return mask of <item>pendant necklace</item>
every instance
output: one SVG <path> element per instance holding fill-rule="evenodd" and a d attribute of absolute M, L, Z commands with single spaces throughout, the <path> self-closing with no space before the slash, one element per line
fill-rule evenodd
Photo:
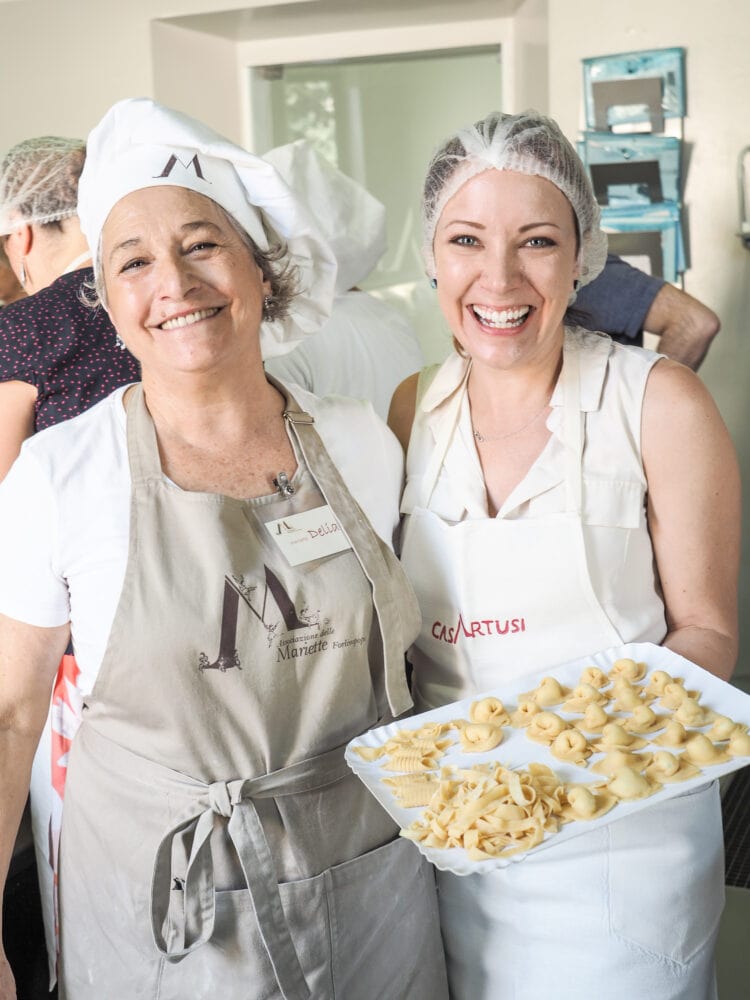
<path fill-rule="evenodd" d="M 549 406 L 549 399 L 538 412 L 528 421 L 520 427 L 504 434 L 493 436 L 487 436 L 481 433 L 478 429 L 474 429 L 473 435 L 477 441 L 481 443 L 494 442 L 506 439 L 519 434 L 534 424 Z"/>

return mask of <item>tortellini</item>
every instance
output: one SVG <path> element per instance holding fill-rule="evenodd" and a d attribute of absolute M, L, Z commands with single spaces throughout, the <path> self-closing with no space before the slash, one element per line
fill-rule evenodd
<path fill-rule="evenodd" d="M 613 680 L 620 677 L 626 678 L 629 682 L 636 682 L 642 680 L 646 675 L 648 669 L 646 663 L 641 662 L 637 662 L 630 658 L 621 658 L 614 662 L 609 672 L 609 678 Z"/>
<path fill-rule="evenodd" d="M 464 727 L 460 733 L 461 748 L 466 752 L 481 752 L 490 750 L 499 745 L 503 738 L 502 727 L 488 723 L 472 723 Z"/>
<path fill-rule="evenodd" d="M 522 699 L 528 698 L 534 700 L 540 707 L 545 708 L 559 705 L 569 693 L 569 689 L 563 687 L 555 678 L 550 676 L 542 679 L 536 689 L 521 695 Z"/>
<path fill-rule="evenodd" d="M 536 742 L 549 744 L 561 733 L 568 728 L 568 724 L 559 716 L 552 712 L 544 711 L 534 715 L 526 731 L 528 738 Z"/>
<path fill-rule="evenodd" d="M 666 717 L 662 715 L 657 715 L 648 705 L 639 705 L 634 708 L 630 717 L 623 720 L 622 725 L 628 732 L 643 735 L 653 733 L 665 728 L 666 722 Z"/>
<path fill-rule="evenodd" d="M 550 748 L 552 754 L 560 760 L 567 761 L 581 765 L 591 756 L 592 751 L 583 733 L 576 729 L 567 729 L 557 735 L 552 742 Z"/>
<path fill-rule="evenodd" d="M 618 802 L 635 802 L 655 795 L 663 786 L 691 780 L 707 769 L 739 757 L 750 757 L 748 725 L 714 711 L 684 680 L 663 670 L 648 671 L 647 664 L 623 657 L 607 672 L 593 665 L 584 668 L 572 690 L 552 675 L 544 677 L 534 690 L 518 696 L 514 706 L 491 694 L 470 702 L 465 717 L 423 723 L 418 729 L 399 729 L 381 745 L 354 747 L 361 759 L 383 771 L 382 781 L 401 807 L 423 811 L 401 834 L 427 847 L 462 847 L 473 861 L 504 857 L 530 850 L 567 823 L 594 821 L 616 807 Z M 599 775 L 598 784 L 566 782 L 544 763 L 531 763 L 525 768 L 511 768 L 497 758 L 486 764 L 445 766 L 444 756 L 504 752 L 504 738 L 511 729 L 519 730 L 564 765 L 559 772 L 567 775 L 573 766 Z"/>
<path fill-rule="evenodd" d="M 473 723 L 491 723 L 497 726 L 510 725 L 510 720 L 509 715 L 500 699 L 492 697 L 486 697 L 472 704 L 470 708 L 470 718 Z"/>

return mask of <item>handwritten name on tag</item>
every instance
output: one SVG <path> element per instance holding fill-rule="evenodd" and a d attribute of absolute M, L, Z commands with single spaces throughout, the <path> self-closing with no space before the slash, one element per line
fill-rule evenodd
<path fill-rule="evenodd" d="M 283 553 L 290 565 L 294 566 L 350 549 L 350 545 L 329 505 L 325 505 L 310 510 L 268 522 L 266 526 L 271 536 Z"/>

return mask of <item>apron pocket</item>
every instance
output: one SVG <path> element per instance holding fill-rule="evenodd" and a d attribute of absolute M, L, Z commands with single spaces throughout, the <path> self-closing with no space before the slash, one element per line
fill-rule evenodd
<path fill-rule="evenodd" d="M 281 994 L 259 932 L 252 900 L 247 889 L 219 891 L 215 894 L 216 912 L 214 932 L 209 941 L 176 963 L 163 961 L 157 1000 L 216 1000 L 247 1000 L 249 983 L 253 1000 L 280 1000 Z M 292 938 L 304 974 L 314 999 L 333 997 L 330 956 L 330 925 L 326 887 L 326 872 L 313 878 L 280 884 L 279 891 Z"/>
<path fill-rule="evenodd" d="M 652 955 L 680 964 L 688 963 L 711 939 L 717 929 L 724 902 L 723 839 L 718 784 L 714 782 L 609 825 L 609 905 L 611 926 L 613 933 Z"/>
<path fill-rule="evenodd" d="M 433 869 L 412 845 L 400 837 L 384 846 L 330 869 L 326 874 L 332 933 L 334 996 L 343 1000 L 372 1000 L 376 997 L 391 1000 L 444 1000 L 448 994 Z"/>

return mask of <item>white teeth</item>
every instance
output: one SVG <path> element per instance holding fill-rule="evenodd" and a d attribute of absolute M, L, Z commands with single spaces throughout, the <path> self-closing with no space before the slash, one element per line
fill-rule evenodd
<path fill-rule="evenodd" d="M 180 327 L 184 327 L 215 315 L 219 311 L 218 307 L 215 308 L 207 309 L 196 311 L 192 313 L 170 319 L 161 324 L 160 328 L 164 330 L 169 330 Z"/>
<path fill-rule="evenodd" d="M 498 311 L 490 309 L 486 309 L 475 305 L 473 309 L 478 318 L 486 325 L 505 328 L 520 325 L 526 317 L 530 310 L 530 306 L 526 306 Z"/>

